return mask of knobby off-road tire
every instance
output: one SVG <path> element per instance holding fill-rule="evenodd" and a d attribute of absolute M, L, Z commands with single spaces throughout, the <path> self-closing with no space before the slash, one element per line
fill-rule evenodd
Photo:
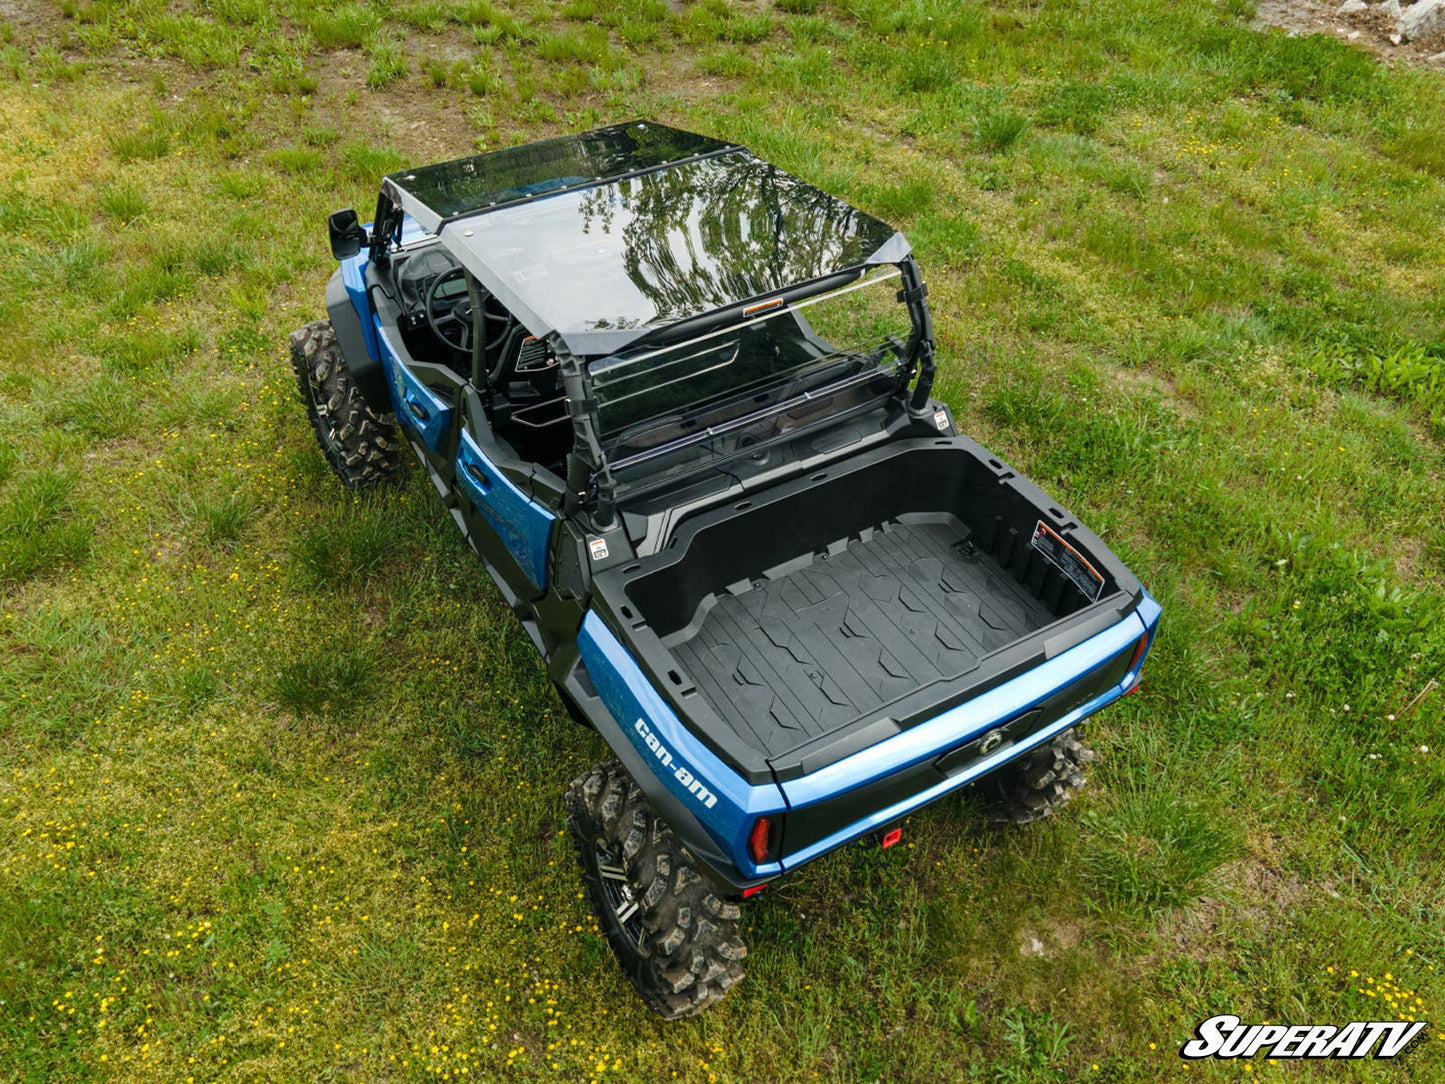
<path fill-rule="evenodd" d="M 1076 731 L 1071 728 L 999 770 L 988 779 L 990 820 L 1021 825 L 1046 817 L 1070 800 L 1087 782 L 1081 767 L 1095 759 L 1095 752 L 1079 740 Z"/>
<path fill-rule="evenodd" d="M 366 489 L 389 481 L 397 474 L 401 461 L 401 444 L 391 414 L 378 415 L 366 401 L 353 380 L 330 322 L 316 321 L 291 333 L 290 344 L 293 369 L 321 450 L 338 478 L 350 489 Z"/>
<path fill-rule="evenodd" d="M 667 825 L 655 815 L 639 789 L 618 761 L 609 759 L 572 782 L 565 800 L 574 848 L 595 914 L 622 968 L 648 1006 L 668 1020 L 694 1015 L 717 1001 L 742 978 L 746 948 L 737 933 L 739 907 L 723 900 Z"/>

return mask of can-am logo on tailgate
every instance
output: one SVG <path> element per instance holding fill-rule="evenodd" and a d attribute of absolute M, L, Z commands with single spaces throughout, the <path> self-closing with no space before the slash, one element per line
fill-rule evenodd
<path fill-rule="evenodd" d="M 1393 1059 L 1427 1026 L 1423 1021 L 1360 1021 L 1347 1023 L 1342 1026 L 1303 1024 L 1288 1026 L 1280 1024 L 1245 1024 L 1236 1016 L 1224 1014 L 1208 1018 L 1197 1027 L 1195 1039 L 1184 1044 L 1180 1052 L 1185 1059 L 1216 1058 L 1251 1058 L 1263 1050 L 1270 1059 L 1331 1059 L 1376 1057 Z"/>
<path fill-rule="evenodd" d="M 712 809 L 716 804 L 718 798 L 691 773 L 685 766 L 675 765 L 673 755 L 659 741 L 642 718 L 637 718 L 634 728 L 664 768 L 670 770 L 679 783 L 707 809 Z"/>

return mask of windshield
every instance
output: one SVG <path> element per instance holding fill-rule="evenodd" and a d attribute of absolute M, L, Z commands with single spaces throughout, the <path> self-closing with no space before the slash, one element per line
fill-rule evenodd
<path fill-rule="evenodd" d="M 593 363 L 590 372 L 603 451 L 619 477 L 628 470 L 689 449 L 679 465 L 726 456 L 765 440 L 881 398 L 895 389 L 911 326 L 907 308 L 897 300 L 900 271 L 892 265 L 863 270 L 848 285 L 802 301 L 763 300 L 747 309 L 738 323 L 667 346 Z"/>

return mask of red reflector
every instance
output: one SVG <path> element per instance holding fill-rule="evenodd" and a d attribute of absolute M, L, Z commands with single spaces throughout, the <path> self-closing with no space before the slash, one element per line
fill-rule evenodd
<path fill-rule="evenodd" d="M 899 842 L 901 838 L 901 826 L 890 830 L 882 836 L 881 844 L 882 848 L 888 848 Z"/>
<path fill-rule="evenodd" d="M 770 849 L 771 820 L 767 815 L 756 819 L 750 832 L 748 844 L 749 853 L 755 863 L 763 863 L 768 857 Z"/>
<path fill-rule="evenodd" d="M 767 883 L 761 883 L 743 890 L 742 895 L 744 899 L 749 898 L 763 891 Z"/>
<path fill-rule="evenodd" d="M 1139 639 L 1136 645 L 1128 667 L 1128 672 L 1133 672 L 1138 666 L 1148 644 L 1148 635 L 1146 631 Z"/>

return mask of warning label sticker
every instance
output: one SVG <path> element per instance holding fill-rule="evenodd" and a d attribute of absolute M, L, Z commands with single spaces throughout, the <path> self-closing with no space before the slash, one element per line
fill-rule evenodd
<path fill-rule="evenodd" d="M 1090 602 L 1098 601 L 1104 587 L 1104 578 L 1080 553 L 1040 519 L 1037 524 L 1030 544 L 1070 580 Z"/>

